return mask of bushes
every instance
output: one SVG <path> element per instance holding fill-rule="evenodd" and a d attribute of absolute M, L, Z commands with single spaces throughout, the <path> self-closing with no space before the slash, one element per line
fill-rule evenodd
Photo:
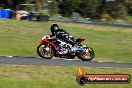
<path fill-rule="evenodd" d="M 113 1 L 107 0 L 48 0 L 52 2 L 47 2 L 47 0 L 1 0 L 0 3 L 6 6 L 3 7 L 6 8 L 16 8 L 16 5 L 20 4 L 19 3 L 18 1 L 20 1 L 20 3 L 34 3 L 35 4 L 36 2 L 36 11 L 42 11 L 40 10 L 41 8 L 44 4 L 48 4 L 49 5 L 48 8 L 50 15 L 54 15 L 60 13 L 62 16 L 67 17 L 71 17 L 73 13 L 79 13 L 82 17 L 89 18 L 96 18 L 94 19 L 105 17 L 103 18 L 108 18 L 110 17 L 115 19 L 123 19 L 127 16 L 129 15 L 127 14 L 132 14 L 132 10 L 131 6 L 132 6 L 131 0 L 114 0 L 116 1 L 112 0 Z M 110 16 L 108 17 L 106 15 L 106 14 Z"/>
<path fill-rule="evenodd" d="M 57 14 L 58 14 L 59 9 L 58 6 L 58 2 L 54 0 L 55 1 L 50 2 L 48 6 L 49 8 L 49 13 L 51 16 Z"/>
<path fill-rule="evenodd" d="M 121 2 L 119 3 L 116 1 L 106 2 L 106 0 L 61 0 L 63 1 L 58 1 L 59 5 L 59 13 L 63 15 L 61 16 L 70 17 L 71 17 L 73 12 L 78 13 L 83 17 L 88 18 L 103 18 L 114 19 L 112 18 L 116 19 L 120 19 L 118 18 L 122 19 L 126 17 L 127 16 L 128 16 L 127 8 L 126 8 L 125 4 Z"/>
<path fill-rule="evenodd" d="M 83 0 L 79 5 L 78 10 L 77 8 L 77 12 L 79 12 L 83 17 L 90 18 L 97 18 L 98 15 L 97 10 L 98 7 L 100 3 L 99 4 L 99 0 Z"/>
<path fill-rule="evenodd" d="M 80 5 L 81 0 L 61 0 L 63 1 L 59 2 L 59 13 L 63 15 L 61 16 L 70 17 L 71 16 L 74 11 L 75 13 L 78 8 L 79 3 Z"/>

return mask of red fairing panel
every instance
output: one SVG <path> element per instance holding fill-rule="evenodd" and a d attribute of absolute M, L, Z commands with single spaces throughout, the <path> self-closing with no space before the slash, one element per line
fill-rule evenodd
<path fill-rule="evenodd" d="M 46 39 L 43 40 L 42 41 L 41 39 L 40 44 L 44 44 L 44 42 L 46 42 L 50 44 L 54 47 L 55 50 L 57 50 L 56 46 L 51 42 L 50 42 Z"/>

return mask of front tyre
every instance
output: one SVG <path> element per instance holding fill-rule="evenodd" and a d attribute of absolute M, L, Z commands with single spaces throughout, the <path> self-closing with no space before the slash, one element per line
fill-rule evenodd
<path fill-rule="evenodd" d="M 94 50 L 90 47 L 89 46 L 86 50 L 86 52 L 77 52 L 77 54 L 78 58 L 82 60 L 83 61 L 91 61 L 94 57 Z"/>
<path fill-rule="evenodd" d="M 52 46 L 50 44 L 46 43 L 42 44 L 40 44 L 37 48 L 37 54 L 41 57 L 47 59 L 52 59 L 53 55 L 54 57 L 54 52 Z"/>

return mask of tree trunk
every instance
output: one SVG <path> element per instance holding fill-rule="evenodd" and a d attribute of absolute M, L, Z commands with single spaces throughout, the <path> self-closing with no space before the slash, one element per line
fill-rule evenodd
<path fill-rule="evenodd" d="M 41 7 L 42 0 L 35 0 L 35 6 L 36 4 L 35 10 L 39 12 Z"/>

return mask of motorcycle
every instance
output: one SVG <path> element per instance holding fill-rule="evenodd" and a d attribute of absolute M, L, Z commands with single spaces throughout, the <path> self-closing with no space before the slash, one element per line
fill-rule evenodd
<path fill-rule="evenodd" d="M 52 59 L 53 56 L 63 58 L 70 59 L 74 59 L 76 56 L 83 61 L 91 61 L 94 57 L 94 50 L 90 47 L 86 45 L 83 45 L 81 44 L 85 39 L 80 38 L 76 39 L 76 42 L 77 44 L 73 46 L 71 44 L 67 43 L 64 41 L 55 37 L 56 36 L 52 37 L 51 36 L 46 34 L 41 40 L 39 46 L 37 48 L 37 54 L 41 57 L 47 59 Z"/>

